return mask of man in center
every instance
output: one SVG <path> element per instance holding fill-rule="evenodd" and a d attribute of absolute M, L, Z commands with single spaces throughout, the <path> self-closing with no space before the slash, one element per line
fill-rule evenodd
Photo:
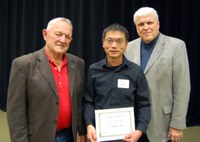
<path fill-rule="evenodd" d="M 106 56 L 106 58 L 94 64 L 90 65 L 88 72 L 87 81 L 86 87 L 84 95 L 84 117 L 87 128 L 87 137 L 90 142 L 97 142 L 97 137 L 95 125 L 95 110 L 104 109 L 116 108 L 133 107 L 135 115 L 135 130 L 129 133 L 120 141 L 133 142 L 137 142 L 141 136 L 146 130 L 150 119 L 150 108 L 148 87 L 146 79 L 141 68 L 137 65 L 127 60 L 123 55 L 126 49 L 129 38 L 129 34 L 126 28 L 119 24 L 112 24 L 103 30 L 102 41 L 103 46 Z"/>

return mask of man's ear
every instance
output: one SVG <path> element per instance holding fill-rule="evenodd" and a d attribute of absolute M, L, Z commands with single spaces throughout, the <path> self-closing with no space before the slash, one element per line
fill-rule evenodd
<path fill-rule="evenodd" d="M 42 30 L 43 39 L 46 41 L 47 30 L 45 29 Z"/>
<path fill-rule="evenodd" d="M 104 45 L 104 40 L 102 38 L 102 47 L 105 48 Z"/>
<path fill-rule="evenodd" d="M 128 41 L 126 41 L 125 45 L 126 44 L 125 50 L 126 49 L 128 45 Z"/>

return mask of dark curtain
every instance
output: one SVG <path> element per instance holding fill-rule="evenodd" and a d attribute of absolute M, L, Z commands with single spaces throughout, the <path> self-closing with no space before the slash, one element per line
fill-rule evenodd
<path fill-rule="evenodd" d="M 85 60 L 86 65 L 85 67 L 87 71 L 89 65 L 105 57 L 101 41 L 101 36 L 104 28 L 110 24 L 115 23 L 119 23 L 124 25 L 130 33 L 131 40 L 137 38 L 136 31 L 132 20 L 133 14 L 137 9 L 143 6 L 150 6 L 156 9 L 159 15 L 161 25 L 160 30 L 162 33 L 182 39 L 186 42 L 190 66 L 191 78 L 191 94 L 189 107 L 187 117 L 187 126 L 200 125 L 200 95 L 198 91 L 199 86 L 198 81 L 200 78 L 199 72 L 200 60 L 199 53 L 200 55 L 200 48 L 198 47 L 200 38 L 199 34 L 200 32 L 199 23 L 200 15 L 200 4 L 199 0 L 186 0 L 182 1 L 170 0 L 0 0 L 0 63 L 1 67 L 0 72 L 0 108 L 6 112 L 6 97 L 11 63 L 14 58 L 37 50 L 43 47 L 44 43 L 41 32 L 44 27 L 45 29 L 49 20 L 56 17 L 65 17 L 70 18 L 74 26 L 73 39 L 69 52 L 81 57 Z"/>

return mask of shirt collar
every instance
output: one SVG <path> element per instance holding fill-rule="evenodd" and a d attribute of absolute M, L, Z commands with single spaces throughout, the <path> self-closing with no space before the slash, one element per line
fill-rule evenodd
<path fill-rule="evenodd" d="M 45 48 L 44 50 L 47 58 L 50 63 L 54 63 L 52 59 L 50 57 L 47 51 L 46 50 Z M 67 64 L 67 61 L 66 54 L 64 54 L 62 62 L 62 66 L 63 65 Z"/>
<path fill-rule="evenodd" d="M 128 67 L 128 61 L 124 55 L 123 57 L 123 61 L 121 65 L 114 67 L 110 66 L 108 63 L 107 58 L 103 59 L 103 63 L 102 61 L 103 65 L 102 63 L 103 67 L 103 68 L 107 68 L 115 70 L 115 69 L 119 69 L 123 68 Z"/>

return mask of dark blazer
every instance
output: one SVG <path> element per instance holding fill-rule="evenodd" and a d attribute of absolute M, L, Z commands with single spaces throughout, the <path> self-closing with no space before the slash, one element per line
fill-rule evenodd
<path fill-rule="evenodd" d="M 8 89 L 7 108 L 8 121 L 10 132 L 12 142 L 54 142 L 55 138 L 57 122 L 58 112 L 58 94 L 56 86 L 49 62 L 46 56 L 43 47 L 43 49 L 27 55 L 14 59 L 12 65 L 10 75 L 9 85 Z M 76 142 L 77 131 L 79 131 L 79 135 L 84 133 L 84 127 L 82 121 L 82 99 L 84 87 L 85 78 L 84 77 L 84 61 L 76 56 L 66 53 L 67 60 L 68 74 L 69 76 L 70 92 L 72 104 L 72 128 L 74 137 Z"/>

